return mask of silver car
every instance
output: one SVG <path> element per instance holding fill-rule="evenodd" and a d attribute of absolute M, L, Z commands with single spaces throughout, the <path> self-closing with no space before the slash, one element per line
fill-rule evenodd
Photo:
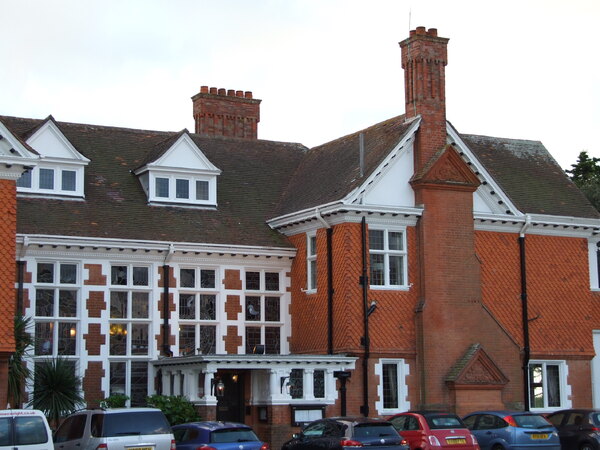
<path fill-rule="evenodd" d="M 57 430 L 54 436 L 54 450 L 95 450 L 99 448 L 106 450 L 176 450 L 175 441 L 169 423 L 161 410 L 152 408 L 119 408 L 102 410 L 104 409 L 83 410 L 72 414 L 67 417 Z"/>

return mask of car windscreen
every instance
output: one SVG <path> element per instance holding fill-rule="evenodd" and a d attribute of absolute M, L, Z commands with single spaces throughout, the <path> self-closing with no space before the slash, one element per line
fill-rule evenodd
<path fill-rule="evenodd" d="M 91 424 L 91 432 L 94 437 L 110 437 L 132 435 L 144 435 L 167 434 L 171 433 L 170 427 L 163 413 L 159 411 L 145 411 L 143 412 L 129 411 L 125 413 L 105 414 L 96 414 L 92 415 Z"/>
<path fill-rule="evenodd" d="M 229 443 L 240 442 L 257 441 L 259 440 L 255 433 L 251 429 L 247 428 L 233 428 L 227 429 L 216 430 L 210 433 L 210 443 Z"/>
<path fill-rule="evenodd" d="M 398 434 L 394 427 L 390 424 L 386 423 L 376 424 L 366 424 L 358 424 L 354 426 L 353 435 L 354 438 L 366 438 L 375 437 L 394 436 L 398 436 Z"/>
<path fill-rule="evenodd" d="M 446 429 L 463 428 L 467 428 L 462 422 L 459 417 L 451 414 L 443 414 L 441 415 L 429 415 L 425 416 L 426 421 L 431 429 Z"/>
<path fill-rule="evenodd" d="M 551 427 L 552 425 L 543 417 L 539 415 L 535 414 L 526 414 L 524 415 L 514 415 L 513 417 L 517 426 L 524 428 L 536 428 Z"/>
<path fill-rule="evenodd" d="M 25 417 L 5 418 L 0 419 L 0 446 L 7 446 L 28 445 L 43 444 L 49 442 L 49 437 L 44 420 L 40 417 L 35 416 Z"/>

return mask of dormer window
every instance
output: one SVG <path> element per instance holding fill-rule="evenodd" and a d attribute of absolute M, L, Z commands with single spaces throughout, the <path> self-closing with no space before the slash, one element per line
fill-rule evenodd
<path fill-rule="evenodd" d="M 193 141 L 186 129 L 160 145 L 164 150 L 133 172 L 138 176 L 150 203 L 166 205 L 170 204 L 190 206 L 206 206 L 213 207 L 217 205 L 217 178 L 221 171 L 211 163 Z"/>
<path fill-rule="evenodd" d="M 66 169 L 58 167 L 47 167 L 48 163 L 40 163 L 40 165 L 24 173 L 17 181 L 18 192 L 27 193 L 41 193 L 74 196 L 83 196 L 83 168 Z"/>

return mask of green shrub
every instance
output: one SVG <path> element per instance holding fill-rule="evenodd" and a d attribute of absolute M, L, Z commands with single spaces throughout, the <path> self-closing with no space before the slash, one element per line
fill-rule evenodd
<path fill-rule="evenodd" d="M 169 422 L 171 426 L 190 422 L 199 421 L 200 417 L 197 412 L 193 404 L 184 396 L 174 396 L 155 395 L 147 397 L 147 403 L 149 407 L 153 407 L 161 409 Z"/>
<path fill-rule="evenodd" d="M 100 402 L 100 407 L 105 408 L 119 408 L 126 407 L 126 403 L 129 399 L 128 395 L 122 394 L 113 394 Z"/>

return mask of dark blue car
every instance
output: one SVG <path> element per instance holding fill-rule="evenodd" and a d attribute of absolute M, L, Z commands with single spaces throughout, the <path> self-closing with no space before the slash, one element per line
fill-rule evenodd
<path fill-rule="evenodd" d="M 464 417 L 463 421 L 475 436 L 482 450 L 514 450 L 518 449 L 545 450 L 562 450 L 556 428 L 540 414 L 528 412 L 508 411 L 478 411 Z"/>
<path fill-rule="evenodd" d="M 202 422 L 194 422 L 172 426 L 172 431 L 175 438 L 176 446 L 177 450 L 196 450 L 199 446 L 206 450 L 269 450 L 269 445 L 259 440 L 252 428 L 244 424 L 232 422 L 206 421 Z"/>

